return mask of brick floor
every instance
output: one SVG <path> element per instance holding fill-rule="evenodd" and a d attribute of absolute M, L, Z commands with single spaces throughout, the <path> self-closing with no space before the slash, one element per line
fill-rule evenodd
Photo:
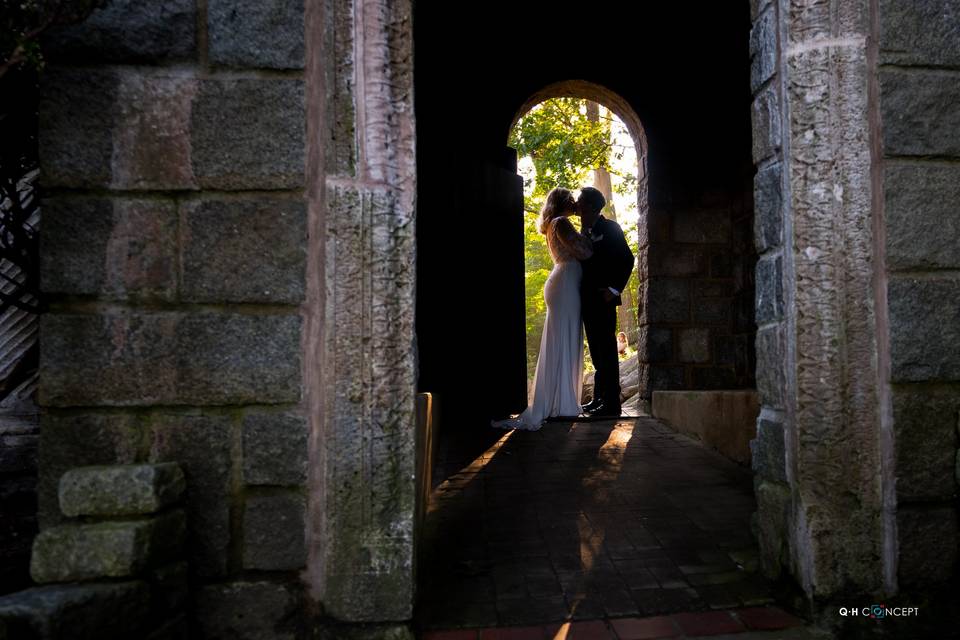
<path fill-rule="evenodd" d="M 762 630 L 779 629 L 802 625 L 804 621 L 776 607 L 752 607 L 734 611 L 737 618 L 750 629 Z"/>
<path fill-rule="evenodd" d="M 746 630 L 742 624 L 725 611 L 712 611 L 710 612 L 695 612 L 675 614 L 672 618 L 680 628 L 684 635 L 693 637 L 734 633 Z"/>
<path fill-rule="evenodd" d="M 648 640 L 664 638 L 673 638 L 679 635 L 680 631 L 672 619 L 666 616 L 659 616 L 644 619 L 632 618 L 621 619 L 612 621 L 612 626 L 620 640 Z"/>
<path fill-rule="evenodd" d="M 769 629 L 763 624 L 779 624 L 775 607 L 757 606 L 776 602 L 774 586 L 757 574 L 758 554 L 748 524 L 755 508 L 751 473 L 649 417 L 582 423 L 549 423 L 537 432 L 468 432 L 438 446 L 434 485 L 420 548 L 422 552 L 417 619 L 422 629 L 484 628 L 482 638 L 512 637 L 487 628 L 509 627 L 522 638 L 548 635 L 544 624 L 578 621 L 565 629 L 569 640 L 573 632 L 613 638 L 613 628 L 597 619 L 610 619 L 609 624 L 630 625 L 616 618 L 638 620 L 682 612 L 700 612 L 724 628 Z M 745 612 L 742 623 L 721 610 L 736 607 Z M 687 633 L 696 632 L 697 617 L 686 617 Z M 467 640 L 468 636 L 424 636 L 436 640 Z M 640 630 L 658 622 L 633 622 Z"/>

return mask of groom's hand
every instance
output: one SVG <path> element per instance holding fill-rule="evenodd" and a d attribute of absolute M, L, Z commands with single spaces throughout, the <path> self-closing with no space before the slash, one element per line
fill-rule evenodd
<path fill-rule="evenodd" d="M 609 288 L 601 288 L 600 291 L 605 302 L 609 303 L 615 301 L 616 297 L 610 290 Z"/>

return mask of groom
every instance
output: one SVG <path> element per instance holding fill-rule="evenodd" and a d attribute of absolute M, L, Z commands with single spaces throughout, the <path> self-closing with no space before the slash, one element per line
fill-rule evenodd
<path fill-rule="evenodd" d="M 620 401 L 619 366 L 616 334 L 617 306 L 622 304 L 620 294 L 626 285 L 634 266 L 634 257 L 628 246 L 623 232 L 616 222 L 603 217 L 600 213 L 606 202 L 602 193 L 594 187 L 583 187 L 577 203 L 578 214 L 581 220 L 581 232 L 592 240 L 593 256 L 581 262 L 583 273 L 581 285 L 581 313 L 589 349 L 596 371 L 595 375 L 593 400 L 581 409 L 590 416 L 619 416 L 621 411 Z"/>

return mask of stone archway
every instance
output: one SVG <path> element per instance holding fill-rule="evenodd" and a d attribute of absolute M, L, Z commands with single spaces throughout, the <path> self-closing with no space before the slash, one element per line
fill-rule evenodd
<path fill-rule="evenodd" d="M 636 171 L 637 183 L 637 231 L 639 238 L 637 262 L 634 267 L 635 273 L 646 274 L 647 270 L 641 261 L 645 260 L 648 234 L 646 234 L 648 201 L 647 168 L 647 143 L 645 131 L 638 115 L 626 100 L 615 92 L 599 84 L 584 80 L 568 80 L 551 84 L 541 89 L 528 98 L 516 113 L 510 125 L 511 132 L 518 121 L 536 105 L 552 98 L 568 97 L 587 100 L 603 106 L 615 115 L 626 127 L 634 144 L 637 161 Z M 627 338 L 639 353 L 646 353 L 646 342 L 648 334 L 642 327 L 636 334 Z M 646 288 L 639 282 L 638 291 L 631 291 L 624 299 L 625 309 L 633 305 L 642 303 L 636 299 L 639 290 Z M 637 317 L 632 317 L 631 333 L 637 329 Z M 620 315 L 622 328 L 624 325 L 624 316 Z"/>

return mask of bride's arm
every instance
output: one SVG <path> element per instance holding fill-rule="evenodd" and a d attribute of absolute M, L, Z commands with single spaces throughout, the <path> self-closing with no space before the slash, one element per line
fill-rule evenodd
<path fill-rule="evenodd" d="M 591 257 L 593 253 L 591 240 L 577 232 L 573 225 L 567 217 L 561 217 L 554 220 L 556 237 L 565 248 L 578 260 L 584 260 Z"/>

